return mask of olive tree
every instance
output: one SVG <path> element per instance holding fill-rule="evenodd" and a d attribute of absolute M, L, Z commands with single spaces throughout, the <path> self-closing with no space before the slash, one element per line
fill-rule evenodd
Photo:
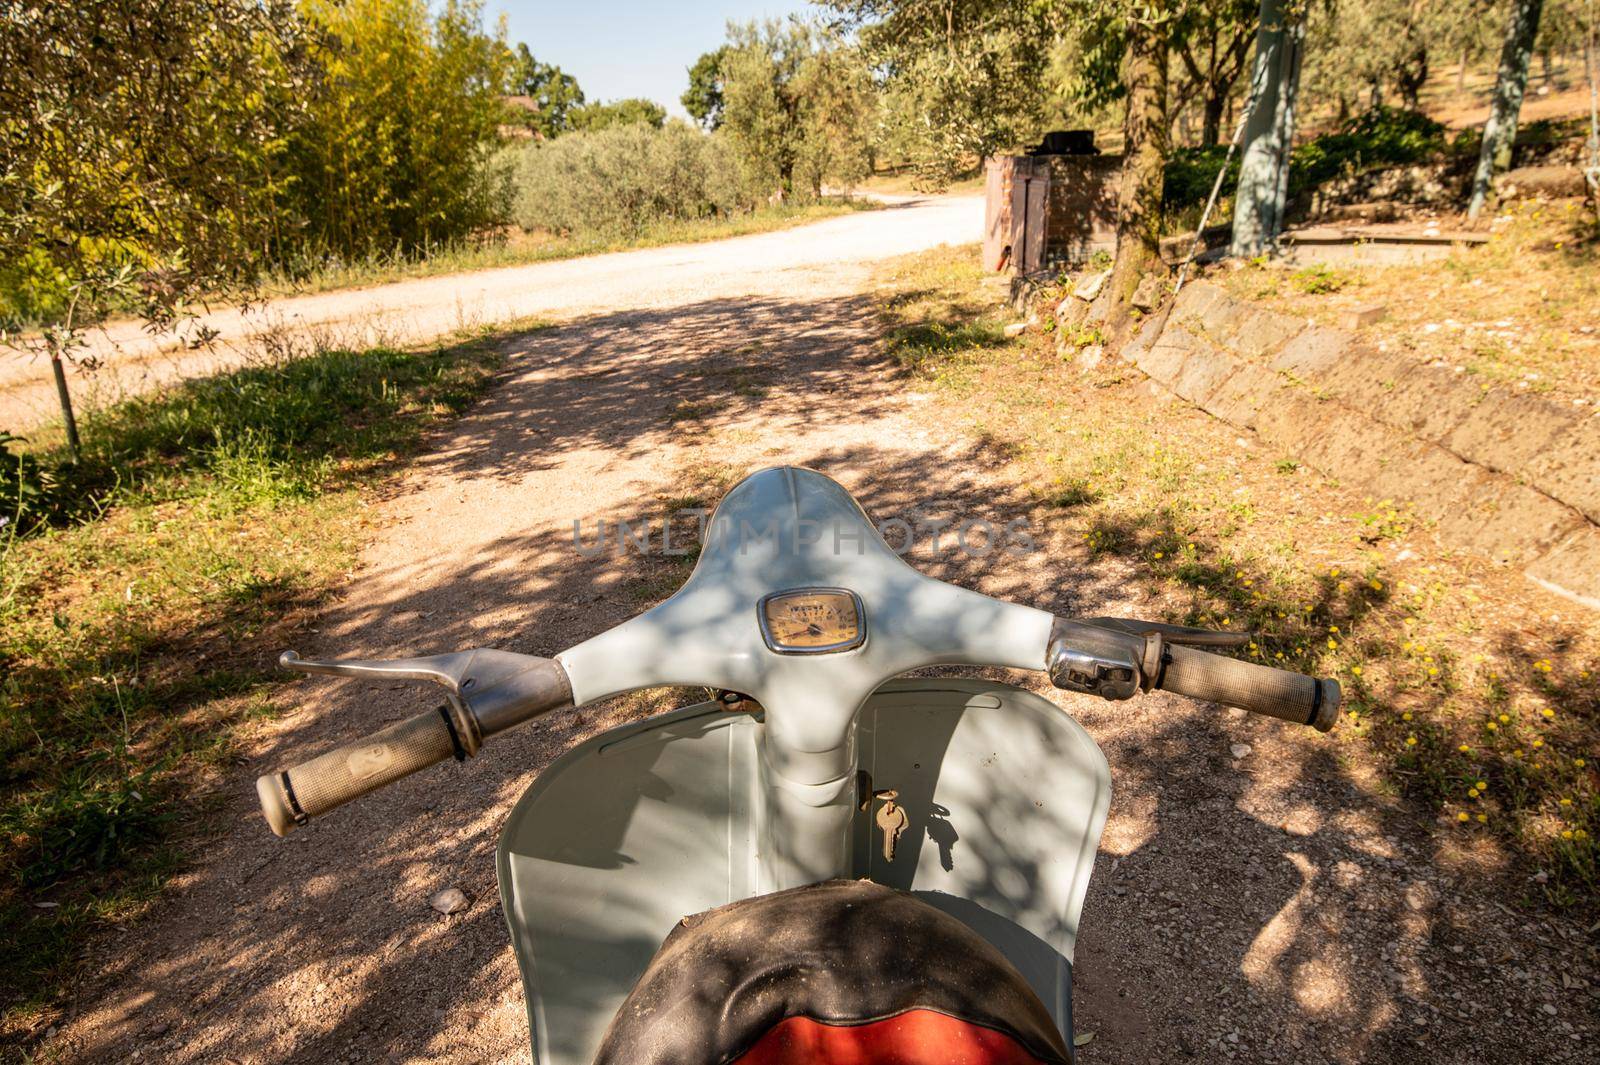
<path fill-rule="evenodd" d="M 250 276 L 275 238 L 274 200 L 285 188 L 282 131 L 311 88 L 310 35 L 289 0 L 83 0 L 74 4 L 19 0 L 0 7 L 0 261 L 0 301 L 7 347 L 45 351 L 55 374 L 69 446 L 76 457 L 79 441 L 64 369 L 81 347 L 82 324 L 117 306 L 133 309 L 158 326 L 171 326 L 196 294 L 223 290 Z"/>
<path fill-rule="evenodd" d="M 967 169 L 1035 134 L 1048 101 L 1044 85 L 1051 55 L 1050 5 L 999 0 L 825 0 L 842 24 L 856 31 L 869 64 L 882 76 L 886 133 L 890 141 L 909 153 L 913 166 L 932 188 L 944 185 Z"/>
<path fill-rule="evenodd" d="M 869 125 L 874 106 L 872 87 L 858 55 L 831 32 L 796 21 L 730 24 L 728 41 L 722 61 L 722 102 L 719 132 L 735 148 L 748 181 L 778 199 L 820 195 L 826 182 L 849 186 L 860 180 L 867 171 Z"/>

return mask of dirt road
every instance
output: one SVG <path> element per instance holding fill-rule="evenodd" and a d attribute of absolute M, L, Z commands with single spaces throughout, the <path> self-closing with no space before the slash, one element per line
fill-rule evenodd
<path fill-rule="evenodd" d="M 71 384 L 80 404 L 96 405 L 177 379 L 239 363 L 266 338 L 277 344 L 312 337 L 335 344 L 411 343 L 467 329 L 532 318 L 562 320 L 623 306 L 638 309 L 673 307 L 698 300 L 782 293 L 796 276 L 833 272 L 838 265 L 885 258 L 944 244 L 962 244 L 980 239 L 983 207 L 980 196 L 886 197 L 885 209 L 852 214 L 801 227 L 700 244 L 678 245 L 437 277 L 275 300 L 247 310 L 222 309 L 185 324 L 181 334 L 149 334 L 136 322 L 119 322 L 91 333 L 80 357 L 100 364 L 94 374 L 75 374 Z M 54 418 L 56 399 L 48 361 L 0 352 L 0 425 L 15 431 Z M 184 341 L 202 327 L 218 331 L 214 344 L 193 350 Z"/>
<path fill-rule="evenodd" d="M 654 515 L 665 499 L 712 498 L 735 477 L 768 464 L 802 462 L 842 480 L 876 517 L 936 512 L 1001 522 L 1033 513 L 999 453 L 951 431 L 950 399 L 919 392 L 880 353 L 861 260 L 769 266 L 758 293 L 691 292 L 677 281 L 640 275 L 622 310 L 511 341 L 506 381 L 372 503 L 375 534 L 345 592 L 297 641 L 304 655 L 397 656 L 479 645 L 550 655 L 616 623 L 668 593 L 681 572 L 672 561 L 634 556 L 583 558 L 572 546 L 572 521 Z M 1083 1062 L 1147 1063 L 1191 1056 L 1286 1062 L 1580 1061 L 1595 1026 L 1587 999 L 1597 977 L 1583 957 L 1582 930 L 1517 914 L 1474 886 L 1470 872 L 1437 869 L 1412 815 L 1354 775 L 1329 742 L 1309 733 L 1160 695 L 1112 706 L 1051 692 L 1106 748 L 1118 788 L 1084 918 L 1075 970 L 1077 1028 L 1095 1034 Z M 288 695 L 301 708 L 261 729 L 222 791 L 224 829 L 151 917 L 97 948 L 94 981 L 82 988 L 46 1049 L 62 1061 L 476 1063 L 529 1060 L 522 994 L 494 889 L 495 835 L 515 797 L 560 753 L 581 739 L 646 711 L 637 699 L 557 715 L 501 738 L 465 767 L 439 766 L 278 841 L 265 830 L 254 805 L 252 778 L 426 708 L 425 693 L 308 678 Z M 1152 611 L 1123 563 L 1047 537 L 1026 557 L 917 553 L 912 561 L 939 577 L 1065 614 Z M 448 918 L 428 908 L 430 894 L 460 886 L 473 904 Z"/>

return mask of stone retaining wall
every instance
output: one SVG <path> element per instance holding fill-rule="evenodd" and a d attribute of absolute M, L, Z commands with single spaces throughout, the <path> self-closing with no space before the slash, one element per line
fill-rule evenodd
<path fill-rule="evenodd" d="M 1213 284 L 1195 283 L 1184 287 L 1167 319 L 1154 318 L 1122 354 L 1143 372 L 1177 395 L 1222 419 L 1257 432 L 1265 441 L 1330 476 L 1363 486 L 1378 496 L 1410 503 L 1418 514 L 1435 522 L 1442 539 L 1520 569 L 1532 580 L 1591 608 L 1600 610 L 1600 412 L 1487 383 L 1476 377 L 1376 349 L 1344 331 L 1318 326 L 1235 299 Z"/>

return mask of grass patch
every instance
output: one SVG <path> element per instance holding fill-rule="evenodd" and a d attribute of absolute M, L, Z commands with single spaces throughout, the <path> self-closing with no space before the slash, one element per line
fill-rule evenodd
<path fill-rule="evenodd" d="M 1355 781 L 1371 781 L 1372 795 L 1404 794 L 1434 821 L 1439 860 L 1520 872 L 1526 901 L 1595 910 L 1600 895 L 1595 834 L 1600 828 L 1600 781 L 1593 763 L 1600 741 L 1600 627 L 1580 612 L 1561 608 L 1559 622 L 1519 577 L 1440 551 L 1408 509 L 1324 482 L 1292 460 L 1265 452 L 1232 427 L 1182 405 L 1162 406 L 1115 361 L 1080 371 L 1070 346 L 1041 328 L 1012 341 L 993 342 L 985 328 L 999 319 L 995 302 L 983 296 L 975 249 L 945 249 L 889 264 L 881 280 L 880 305 L 892 349 L 916 351 L 919 378 L 953 388 L 971 436 L 1007 438 L 1014 474 L 1039 502 L 1031 520 L 1088 556 L 1119 558 L 1170 621 L 1255 632 L 1244 658 L 1336 678 L 1344 685 L 1346 719 L 1332 737 Z M 931 323 L 946 337 L 977 329 L 967 346 L 926 344 Z"/>
<path fill-rule="evenodd" d="M 1339 325 L 1344 313 L 1382 302 L 1387 308 L 1385 318 L 1362 331 L 1370 343 L 1426 361 L 1437 361 L 1478 379 L 1485 388 L 1498 383 L 1523 391 L 1556 393 L 1589 409 L 1600 400 L 1600 328 L 1593 311 L 1600 303 L 1600 232 L 1580 202 L 1517 203 L 1501 211 L 1486 245 L 1458 248 L 1442 261 L 1405 265 L 1293 269 L 1257 260 L 1237 269 L 1209 269 L 1205 276 L 1236 295 L 1318 324 Z"/>
<path fill-rule="evenodd" d="M 427 427 L 462 411 L 486 386 L 498 361 L 495 346 L 481 339 L 430 350 L 317 351 L 297 358 L 266 361 L 92 413 L 84 420 L 84 460 L 75 467 L 47 441 L 28 455 L 47 482 L 50 501 L 43 525 L 10 522 L 0 548 L 0 913 L 7 931 L 0 981 L 6 1035 L 35 1025 L 76 972 L 88 933 L 135 917 L 179 864 L 198 826 L 180 816 L 231 762 L 236 730 L 276 711 L 269 653 L 350 566 L 365 522 L 361 488 L 415 446 Z"/>
<path fill-rule="evenodd" d="M 970 371 L 983 351 L 1005 344 L 1004 290 L 993 286 L 993 277 L 982 270 L 976 258 L 952 255 L 943 248 L 900 259 L 886 276 L 885 310 L 897 324 L 888 334 L 887 352 L 915 377 L 958 388 L 970 383 Z"/>

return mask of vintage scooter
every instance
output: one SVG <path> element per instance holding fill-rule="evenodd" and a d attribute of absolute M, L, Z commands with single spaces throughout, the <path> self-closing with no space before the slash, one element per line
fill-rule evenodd
<path fill-rule="evenodd" d="M 1339 685 L 1202 651 L 1242 643 L 1247 636 L 1115 618 L 1067 620 L 928 578 L 899 558 L 840 485 L 814 471 L 784 466 L 755 473 L 730 490 L 705 526 L 700 559 L 682 589 L 658 606 L 551 659 L 484 649 L 393 661 L 310 662 L 286 652 L 282 664 L 300 672 L 437 682 L 447 693 L 446 705 L 257 782 L 265 817 L 279 836 L 351 799 L 440 761 L 471 757 L 489 737 L 542 714 L 645 687 L 698 685 L 721 691 L 720 698 L 610 730 L 572 749 L 540 775 L 511 810 L 498 847 L 499 891 L 524 982 L 535 1061 L 542 1064 L 741 1065 L 1038 1065 L 1072 1060 L 1071 965 L 1079 917 L 1111 794 L 1107 760 L 1084 729 L 1046 698 L 1004 682 L 902 675 L 942 663 L 1046 670 L 1056 687 L 1118 701 L 1157 688 L 1328 730 L 1338 717 Z"/>

